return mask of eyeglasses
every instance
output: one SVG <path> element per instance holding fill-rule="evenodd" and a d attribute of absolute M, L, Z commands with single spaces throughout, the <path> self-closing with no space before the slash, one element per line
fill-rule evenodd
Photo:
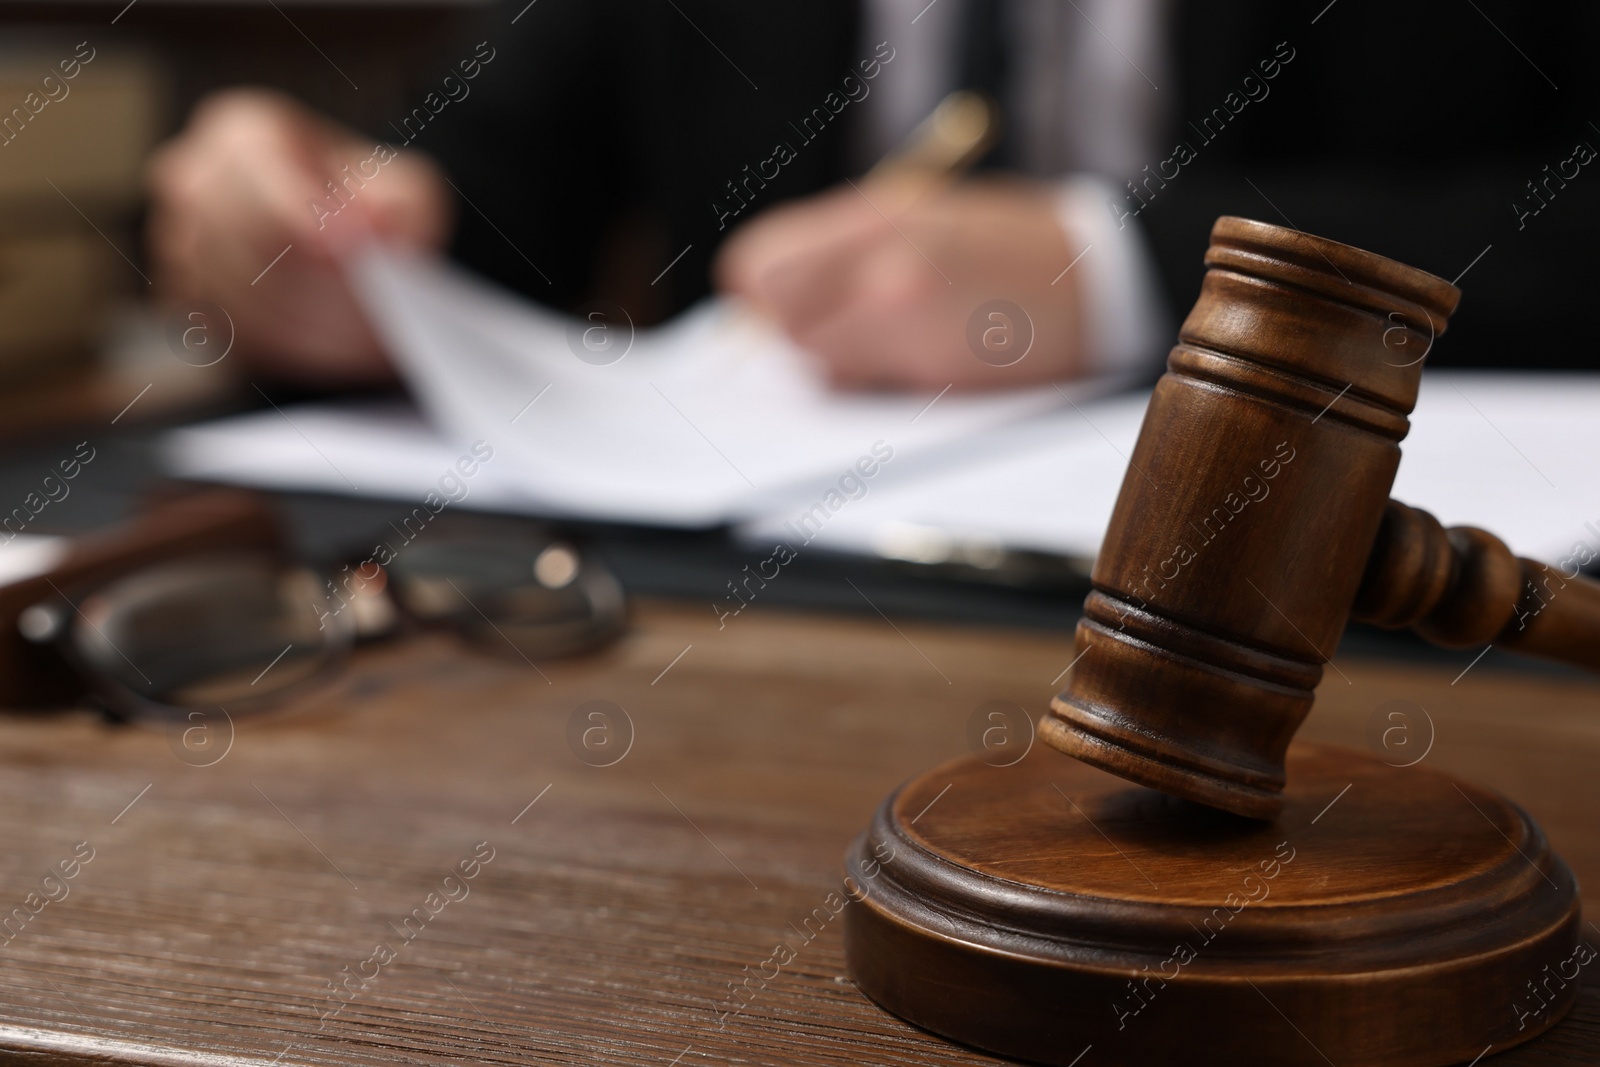
<path fill-rule="evenodd" d="M 403 625 L 450 629 L 478 648 L 527 661 L 574 655 L 600 647 L 621 634 L 627 613 L 623 587 L 603 564 L 561 540 L 438 530 L 430 541 L 410 545 L 382 566 L 371 560 L 329 575 L 262 550 L 216 552 L 147 566 L 87 589 L 67 589 L 22 611 L 17 628 L 31 642 L 53 645 L 81 677 L 92 700 L 118 719 L 184 721 L 196 710 L 241 713 L 273 708 L 334 676 L 356 642 L 392 634 Z"/>

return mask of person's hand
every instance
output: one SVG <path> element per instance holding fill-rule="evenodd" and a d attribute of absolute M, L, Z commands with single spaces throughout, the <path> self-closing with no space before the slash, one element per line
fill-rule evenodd
<path fill-rule="evenodd" d="M 235 352 L 266 373 L 316 384 L 347 384 L 392 376 L 378 341 L 339 269 L 338 252 L 370 234 L 421 249 L 438 249 L 447 238 L 452 217 L 448 188 L 434 164 L 416 153 L 396 153 L 331 124 L 283 96 L 260 90 L 231 90 L 203 100 L 180 135 L 161 149 L 148 170 L 151 203 L 148 244 L 161 297 L 175 305 L 206 300 L 222 308 L 233 322 Z"/>
<path fill-rule="evenodd" d="M 1077 271 L 1062 273 L 1082 249 L 1070 246 L 1058 221 L 1052 189 L 1020 181 L 965 182 L 922 197 L 905 207 L 907 197 L 900 189 L 861 183 L 859 190 L 849 185 L 777 208 L 752 220 L 725 244 L 716 266 L 719 289 L 745 298 L 821 361 L 837 384 L 856 387 L 939 388 L 993 388 L 1069 377 L 1085 372 Z M 992 301 L 1010 301 L 1031 320 L 1031 346 L 1018 362 L 1019 346 L 1027 344 L 1030 324 L 1006 308 L 985 308 Z"/>

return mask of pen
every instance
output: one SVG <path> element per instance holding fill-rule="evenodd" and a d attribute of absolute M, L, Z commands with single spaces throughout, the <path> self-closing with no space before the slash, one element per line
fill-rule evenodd
<path fill-rule="evenodd" d="M 1001 132 L 998 106 L 986 95 L 970 90 L 959 90 L 949 94 L 903 141 L 868 172 L 864 180 L 871 185 L 894 188 L 908 204 L 965 171 L 993 147 Z"/>

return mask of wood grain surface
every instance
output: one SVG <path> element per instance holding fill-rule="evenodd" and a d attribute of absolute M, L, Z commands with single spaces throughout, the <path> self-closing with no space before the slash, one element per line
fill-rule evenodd
<path fill-rule="evenodd" d="M 888 798 L 847 858 L 853 906 L 844 911 L 846 956 L 856 987 L 902 1019 L 964 1043 L 1054 1067 L 1074 1067 L 1091 1053 L 1106 1067 L 1175 1063 L 1206 1067 L 1443 1067 L 1534 1039 L 1560 1021 L 1576 1001 L 1589 950 L 1580 944 L 1581 910 L 1574 877 L 1520 810 L 1494 791 L 1421 765 L 1405 766 L 1352 747 L 1297 742 L 1289 748 L 1283 811 L 1274 822 L 1246 819 L 1154 791 L 1039 746 L 1012 764 L 982 752 L 929 768 Z"/>
<path fill-rule="evenodd" d="M 1073 652 L 1065 635 L 956 628 L 880 618 L 750 612 L 722 630 L 704 606 L 646 604 L 620 645 L 594 658 L 532 668 L 429 637 L 363 651 L 334 688 L 287 715 L 240 721 L 228 748 L 219 722 L 210 738 L 104 726 L 88 715 L 0 717 L 0 916 L 12 915 L 0 943 L 0 1047 L 31 1063 L 340 1064 L 412 1063 L 805 1064 L 957 1064 L 995 1061 L 913 1029 L 869 1003 L 846 979 L 839 919 L 811 921 L 839 885 L 843 852 L 885 794 L 909 776 L 968 750 L 969 720 L 988 701 L 1009 701 L 1037 714 L 1059 688 Z M 1600 884 L 1600 684 L 1506 670 L 1498 649 L 1467 671 L 1334 659 L 1301 737 L 1380 749 L 1398 762 L 1425 751 L 1427 764 L 1502 790 L 1530 812 L 1577 874 L 1592 917 Z M 1590 1064 L 1600 1060 L 1600 992 L 1592 974 L 1573 1014 L 1542 1039 L 1483 1062 L 1512 1065 Z M 572 713 L 588 701 L 611 701 L 633 722 L 632 747 L 611 767 L 586 766 L 568 743 Z M 780 941 L 794 950 L 781 967 L 770 962 Z M 94 859 L 71 867 L 87 841 Z"/>

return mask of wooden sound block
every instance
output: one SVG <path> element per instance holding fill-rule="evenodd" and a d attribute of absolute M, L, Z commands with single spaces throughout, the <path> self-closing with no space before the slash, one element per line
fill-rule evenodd
<path fill-rule="evenodd" d="M 846 947 L 856 984 L 883 1007 L 926 1029 L 991 1051 L 1049 1064 L 1109 1064 L 1446 1065 L 1525 1041 L 1550 1027 L 1569 1009 L 1593 948 L 1578 944 L 1579 909 L 1575 879 L 1525 812 L 1493 793 L 1422 767 L 1394 768 L 1362 753 L 1311 744 L 1292 745 L 1282 814 L 1274 823 L 1249 820 L 1146 789 L 1039 746 L 1012 767 L 994 767 L 974 755 L 912 779 L 887 799 L 848 857 Z"/>

